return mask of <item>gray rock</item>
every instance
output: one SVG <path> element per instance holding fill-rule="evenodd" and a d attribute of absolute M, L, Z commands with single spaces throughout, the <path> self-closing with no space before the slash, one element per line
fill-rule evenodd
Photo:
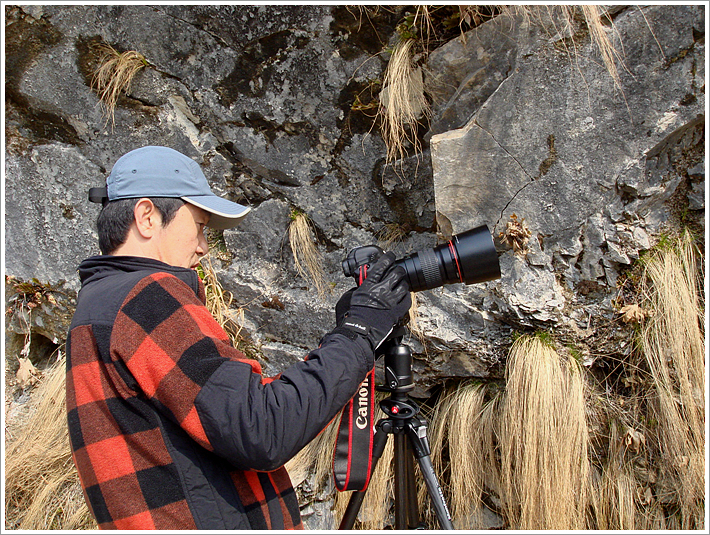
<path fill-rule="evenodd" d="M 705 169 L 704 160 L 690 169 L 688 169 L 688 174 L 692 177 L 696 178 L 704 179 L 705 175 Z"/>
<path fill-rule="evenodd" d="M 504 231 L 511 216 L 524 219 L 531 233 L 544 241 L 544 253 L 535 247 L 528 252 L 528 263 L 501 257 L 503 276 L 500 292 L 511 312 L 519 319 L 529 317 L 543 321 L 560 321 L 566 300 L 556 286 L 554 272 L 568 281 L 568 287 L 585 280 L 599 280 L 613 288 L 620 268 L 638 258 L 638 252 L 653 245 L 647 231 L 657 232 L 670 216 L 666 204 L 683 179 L 671 170 L 678 160 L 677 145 L 693 146 L 692 134 L 704 123 L 704 105 L 686 97 L 697 93 L 697 77 L 692 68 L 703 56 L 702 44 L 696 43 L 691 27 L 702 27 L 701 10 L 656 6 L 642 13 L 633 9 L 620 13 L 614 22 L 623 40 L 627 65 L 642 66 L 631 74 L 621 72 L 619 88 L 600 63 L 593 63 L 591 45 L 582 41 L 579 56 L 573 61 L 558 52 L 544 36 L 531 31 L 525 40 L 525 54 L 518 50 L 521 45 L 506 41 L 509 53 L 503 51 L 495 40 L 492 21 L 467 34 L 466 42 L 485 50 L 492 49 L 513 67 L 463 128 L 431 136 L 431 149 L 437 213 L 455 232 L 488 222 L 497 238 Z M 480 67 L 450 60 L 451 68 L 439 64 L 463 44 L 457 41 L 444 45 L 432 59 L 438 71 L 456 70 L 455 80 L 465 92 L 466 74 Z M 663 54 L 648 27 L 663 26 Z M 623 232 L 612 224 L 625 221 Z"/>
<path fill-rule="evenodd" d="M 692 190 L 688 193 L 689 205 L 690 210 L 701 210 L 705 208 L 705 182 L 703 181 L 701 182 L 693 182 L 691 186 Z"/>
<path fill-rule="evenodd" d="M 6 222 L 5 263 L 6 273 L 25 280 L 35 278 L 43 282 L 67 281 L 70 289 L 78 291 L 79 283 L 75 273 L 80 261 L 84 258 L 99 253 L 97 236 L 95 230 L 95 220 L 99 210 L 98 205 L 88 202 L 88 185 L 101 180 L 102 173 L 99 167 L 89 160 L 76 147 L 60 144 L 35 146 L 25 157 L 10 153 L 6 154 L 5 211 Z"/>
<path fill-rule="evenodd" d="M 462 127 L 489 97 L 494 93 L 515 67 L 519 43 L 525 41 L 520 38 L 524 27 L 521 20 L 512 20 L 507 17 L 498 17 L 480 27 L 475 31 L 455 39 L 431 53 L 427 62 L 427 77 L 426 82 L 428 93 L 432 95 L 434 117 L 427 137 Z"/>

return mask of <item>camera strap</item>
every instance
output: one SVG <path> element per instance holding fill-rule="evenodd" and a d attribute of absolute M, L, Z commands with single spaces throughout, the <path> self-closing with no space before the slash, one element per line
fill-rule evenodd
<path fill-rule="evenodd" d="M 366 489 L 370 479 L 372 464 L 372 455 L 374 432 L 373 421 L 375 389 L 375 371 L 373 366 L 355 395 L 343 409 L 335 446 L 333 466 L 336 488 L 340 491 L 360 491 Z"/>

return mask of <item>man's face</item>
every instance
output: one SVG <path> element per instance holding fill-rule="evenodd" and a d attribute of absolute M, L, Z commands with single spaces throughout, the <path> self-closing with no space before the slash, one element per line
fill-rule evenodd
<path fill-rule="evenodd" d="M 186 202 L 177 212 L 172 221 L 167 226 L 159 228 L 157 244 L 158 260 L 173 266 L 193 269 L 198 265 L 200 258 L 208 252 L 208 247 L 204 232 L 205 227 L 209 220 L 210 214 L 204 210 Z"/>

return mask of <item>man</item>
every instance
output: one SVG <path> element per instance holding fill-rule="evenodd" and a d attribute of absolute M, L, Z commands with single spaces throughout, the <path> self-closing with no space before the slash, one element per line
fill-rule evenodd
<path fill-rule="evenodd" d="M 321 431 L 350 400 L 374 364 L 374 351 L 412 304 L 403 269 L 393 265 L 394 255 L 388 253 L 370 267 L 365 283 L 341 297 L 339 325 L 322 339 L 320 347 L 275 378 L 263 378 L 259 364 L 247 358 L 230 344 L 229 337 L 204 307 L 204 288 L 194 268 L 208 249 L 203 232 L 206 226 L 222 229 L 236 226 L 250 209 L 214 195 L 198 163 L 171 148 L 148 146 L 127 153 L 116 162 L 103 188 L 91 188 L 90 199 L 104 204 L 97 222 L 101 255 L 85 259 L 78 268 L 82 285 L 67 341 L 67 408 L 71 447 L 87 502 L 101 529 L 279 529 L 302 528 L 296 496 L 283 465 Z"/>

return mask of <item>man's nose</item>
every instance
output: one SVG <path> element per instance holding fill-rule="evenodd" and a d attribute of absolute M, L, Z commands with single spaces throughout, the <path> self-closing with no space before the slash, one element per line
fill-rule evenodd
<path fill-rule="evenodd" d="M 196 251 L 197 255 L 204 256 L 208 251 L 208 245 L 207 240 L 204 234 L 205 233 L 200 233 L 198 244 Z"/>

